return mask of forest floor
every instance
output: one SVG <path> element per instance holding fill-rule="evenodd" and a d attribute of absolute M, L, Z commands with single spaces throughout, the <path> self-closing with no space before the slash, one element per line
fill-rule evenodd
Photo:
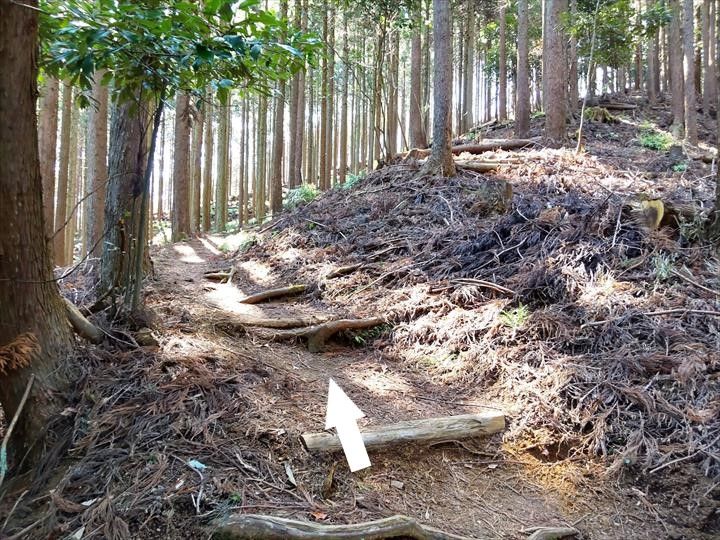
<path fill-rule="evenodd" d="M 494 155 L 521 161 L 484 175 L 463 171 L 454 179 L 418 178 L 413 160 L 385 167 L 347 188 L 337 188 L 263 226 L 230 239 L 212 235 L 156 249 L 147 299 L 157 344 L 135 348 L 132 328 L 103 347 L 82 349 L 77 358 L 83 373 L 66 416 L 72 419 L 68 455 L 61 467 L 47 472 L 53 485 L 31 493 L 13 485 L 0 502 L 12 519 L 0 524 L 0 539 L 26 528 L 26 538 L 207 538 L 213 521 L 237 513 L 267 514 L 330 524 L 354 523 L 402 513 L 449 532 L 478 539 L 526 539 L 532 526 L 573 526 L 584 539 L 711 539 L 720 535 L 720 263 L 713 248 L 698 239 L 699 219 L 712 199 L 714 178 L 709 164 L 642 147 L 642 138 L 666 128 L 669 108 L 646 109 L 619 115 L 620 123 L 588 123 L 585 153 L 536 148 Z M 372 467 L 351 474 L 342 453 L 313 455 L 302 446 L 300 434 L 324 430 L 328 378 L 333 377 L 363 411 L 362 429 L 403 420 L 499 410 L 506 414 L 506 431 L 490 437 L 393 446 L 370 451 Z M 260 320 L 357 318 L 381 316 L 386 322 L 376 328 L 338 334 L 319 352 L 310 352 L 302 338 L 290 340 L 255 323 Z M 238 302 L 248 294 L 300 283 L 309 285 L 306 293 L 252 305 Z M 480 196 L 488 179 L 509 181 L 514 189 L 511 209 Z M 678 220 L 658 230 L 648 224 L 646 200 L 661 199 Z M 83 304 L 92 267 L 88 265 L 62 288 L 75 302 Z M 235 268 L 231 284 L 209 281 L 205 273 Z M 510 128 L 499 127 L 485 136 L 504 137 Z M 224 253 L 233 241 L 241 245 L 233 253 Z"/>

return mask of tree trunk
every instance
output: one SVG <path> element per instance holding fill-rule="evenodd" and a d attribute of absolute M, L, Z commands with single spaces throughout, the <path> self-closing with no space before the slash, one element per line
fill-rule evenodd
<path fill-rule="evenodd" d="M 566 136 L 567 92 L 567 84 L 565 56 L 565 38 L 561 21 L 562 15 L 567 9 L 567 0 L 545 0 L 545 46 L 543 52 L 543 71 L 544 97 L 546 105 L 545 126 L 545 136 L 550 142 L 559 143 L 565 140 Z"/>
<path fill-rule="evenodd" d="M 434 107 L 432 152 L 422 170 L 422 174 L 431 174 L 449 177 L 456 175 L 455 166 L 451 149 L 452 80 L 452 42 L 451 37 L 452 27 L 450 19 L 450 4 L 445 0 L 433 0 L 433 38 L 435 55 L 434 68 Z"/>
<path fill-rule="evenodd" d="M 315 147 L 316 140 L 315 137 L 315 103 L 314 80 L 314 71 L 311 67 L 308 72 L 308 91 L 309 95 L 308 108 L 308 124 L 307 133 L 306 168 L 305 181 L 309 183 L 317 184 L 314 165 Z"/>
<path fill-rule="evenodd" d="M 255 192 L 255 201 L 256 223 L 259 225 L 263 223 L 265 218 L 266 212 L 265 199 L 266 201 L 266 164 L 267 142 L 267 115 L 268 99 L 264 94 L 259 97 L 258 115 L 257 156 L 257 162 Z"/>
<path fill-rule="evenodd" d="M 0 208 L 3 213 L 3 226 L 0 230 L 0 252 L 3 262 L 0 268 L 0 401 L 6 420 L 12 418 L 18 409 L 31 377 L 35 378 L 26 403 L 9 443 L 9 464 L 15 464 L 25 456 L 27 466 L 33 464 L 44 447 L 38 441 L 46 434 L 50 418 L 61 409 L 60 396 L 68 384 L 64 363 L 69 359 L 72 338 L 65 314 L 65 307 L 53 276 L 46 234 L 39 155 L 35 101 L 37 90 L 37 0 L 27 0 L 22 3 L 0 2 L 0 86 L 0 170 Z"/>
<path fill-rule="evenodd" d="M 669 6 L 671 10 L 669 59 L 671 74 L 671 87 L 672 99 L 673 121 L 672 131 L 674 136 L 678 137 L 682 137 L 684 133 L 685 109 L 683 63 L 683 45 L 681 27 L 682 22 L 680 4 L 680 0 L 669 0 Z"/>
<path fill-rule="evenodd" d="M 657 99 L 657 95 L 656 91 L 657 83 L 655 79 L 656 72 L 655 67 L 655 63 L 657 60 L 657 55 L 655 37 L 656 36 L 652 35 L 648 38 L 647 71 L 647 81 L 648 79 L 647 89 L 649 102 L 652 104 L 656 103 Z"/>
<path fill-rule="evenodd" d="M 475 2 L 472 0 L 467 1 L 467 40 L 464 46 L 464 59 L 462 93 L 462 119 L 460 132 L 465 133 L 471 129 L 473 125 L 473 94 L 474 82 L 473 71 L 475 51 L 474 47 L 475 39 Z M 503 47 L 502 36 L 500 46 Z"/>
<path fill-rule="evenodd" d="M 338 181 L 339 184 L 344 184 L 348 170 L 348 150 L 347 146 L 348 136 L 348 97 L 350 72 L 349 57 L 348 28 L 348 17 L 346 13 L 343 16 L 343 75 L 342 98 L 340 116 L 339 152 Z"/>
<path fill-rule="evenodd" d="M 320 190 L 325 190 L 328 182 L 326 176 L 328 168 L 326 162 L 329 157 L 326 153 L 326 149 L 328 146 L 328 135 L 327 130 L 330 124 L 328 120 L 328 93 L 329 77 L 328 58 L 333 52 L 329 51 L 327 55 L 323 55 L 322 60 L 321 84 L 319 97 L 320 103 L 320 124 L 319 128 L 320 132 L 318 140 L 319 142 L 319 174 L 318 183 Z M 327 0 L 323 4 L 323 41 L 328 44 L 328 34 L 329 30 L 328 15 L 329 8 Z"/>
<path fill-rule="evenodd" d="M 515 136 L 522 138 L 528 136 L 530 121 L 530 91 L 529 72 L 528 49 L 528 0 L 518 0 L 518 23 L 517 60 L 517 94 Z"/>
<path fill-rule="evenodd" d="M 48 236 L 53 235 L 54 214 L 56 153 L 58 121 L 59 89 L 59 81 L 55 78 L 48 78 L 41 91 L 41 97 L 39 127 L 39 150 L 41 174 L 43 186 L 43 204 L 45 221 Z"/>
<path fill-rule="evenodd" d="M 87 182 L 92 193 L 89 200 L 87 216 L 87 232 L 86 241 L 88 249 L 93 257 L 99 257 L 102 252 L 102 240 L 104 225 L 104 209 L 108 178 L 107 160 L 108 140 L 107 124 L 108 118 L 108 87 L 101 84 L 102 73 L 97 73 L 94 79 L 92 92 L 93 104 L 88 111 L 87 168 Z"/>
<path fill-rule="evenodd" d="M 579 98 L 578 77 L 577 39 L 572 35 L 569 40 L 569 48 L 568 52 L 569 60 L 569 71 L 568 75 L 569 81 L 569 90 L 568 101 L 569 111 L 574 114 L 577 111 Z M 570 0 L 570 10 L 573 20 L 575 20 L 577 16 L 577 0 Z"/>
<path fill-rule="evenodd" d="M 500 6 L 499 17 L 499 72 L 498 76 L 499 80 L 499 85 L 498 108 L 499 106 L 498 120 L 503 121 L 507 119 L 507 64 L 506 41 L 506 8 L 504 4 Z"/>
<path fill-rule="evenodd" d="M 161 139 L 160 144 L 159 169 L 157 176 L 157 197 L 158 201 L 157 212 L 158 220 L 162 221 L 164 217 L 164 206 L 163 202 L 164 194 L 164 181 L 166 140 L 165 123 L 166 116 L 164 114 L 161 122 L 160 135 Z"/>
<path fill-rule="evenodd" d="M 305 122 L 305 80 L 306 74 L 305 70 L 301 70 L 298 75 L 298 95 L 296 111 L 295 110 L 297 128 L 295 137 L 291 140 L 292 150 L 294 157 L 294 167 L 290 169 L 290 179 L 295 187 L 303 184 L 303 154 L 305 131 L 306 127 Z M 308 0 L 305 0 L 302 12 L 300 27 L 303 31 L 307 30 L 308 20 L 308 8 L 307 4 Z"/>
<path fill-rule="evenodd" d="M 203 232 L 208 232 L 211 227 L 211 208 L 213 188 L 212 173 L 213 155 L 214 151 L 213 144 L 213 117 L 214 109 L 212 92 L 209 89 L 206 93 L 206 102 L 204 140 L 204 159 L 202 205 L 202 228 Z"/>
<path fill-rule="evenodd" d="M 389 36 L 390 48 L 390 54 L 388 70 L 389 72 L 387 94 L 388 97 L 387 102 L 385 124 L 386 139 L 385 152 L 385 161 L 388 163 L 397 152 L 398 118 L 398 96 L 399 74 L 399 31 L 395 28 Z"/>
<path fill-rule="evenodd" d="M 176 97 L 173 176 L 173 200 L 172 223 L 172 241 L 177 242 L 190 236 L 190 219 L 189 215 L 190 207 L 190 162 L 189 158 L 191 125 L 188 94 L 184 92 L 179 92 Z"/>
<path fill-rule="evenodd" d="M 714 63 L 711 56 L 710 45 L 711 32 L 710 27 L 712 26 L 710 0 L 703 0 L 702 11 L 702 62 L 703 82 L 704 82 L 702 95 L 703 101 L 703 112 L 705 116 L 709 116 L 711 103 L 715 102 L 714 95 L 715 78 L 714 71 Z"/>
<path fill-rule="evenodd" d="M 65 265 L 71 265 L 74 260 L 74 253 L 77 216 L 77 194 L 82 183 L 79 177 L 79 165 L 78 114 L 78 109 L 73 106 L 72 122 L 70 130 L 69 151 L 67 183 L 67 196 L 65 212 L 66 217 L 64 230 L 58 234 L 64 234 L 65 238 L 64 240 L 65 252 L 63 260 Z"/>
<path fill-rule="evenodd" d="M 220 106 L 218 110 L 219 119 L 218 124 L 216 175 L 215 204 L 215 214 L 214 227 L 217 232 L 225 232 L 227 221 L 227 210 L 228 184 L 229 170 L 228 166 L 229 154 L 229 122 L 228 113 L 232 101 L 231 96 L 228 96 L 228 102 Z"/>
<path fill-rule="evenodd" d="M 272 169 L 270 187 L 270 203 L 273 216 L 276 216 L 282 209 L 283 169 L 284 147 L 284 121 L 286 82 L 281 78 L 277 84 L 277 94 L 275 104 L 275 110 L 273 136 Z M 287 18 L 288 8 L 288 0 L 280 0 L 280 15 L 281 19 Z"/>
<path fill-rule="evenodd" d="M 70 138 L 72 127 L 73 105 L 72 107 L 73 95 L 72 88 L 68 83 L 63 83 L 62 94 L 62 120 L 60 138 L 58 177 L 56 193 L 57 197 L 55 213 L 55 221 L 53 229 L 54 238 L 53 242 L 54 248 L 55 264 L 64 267 L 67 263 L 66 257 L 64 228 L 67 217 L 67 197 L 69 170 L 70 148 Z"/>
<path fill-rule="evenodd" d="M 696 96 L 696 92 L 694 46 L 694 17 L 693 0 L 683 0 L 684 11 L 683 16 L 683 40 L 684 62 L 685 120 L 685 140 L 692 144 L 697 144 L 698 140 L 697 127 Z"/>
<path fill-rule="evenodd" d="M 329 28 L 328 47 L 330 51 L 327 69 L 328 69 L 327 94 L 326 135 L 324 151 L 326 155 L 325 167 L 325 171 L 324 175 L 325 179 L 324 190 L 330 189 L 333 186 L 335 161 L 334 158 L 334 147 L 335 139 L 333 118 L 335 109 L 334 96 L 335 89 L 334 85 L 335 65 L 335 12 L 334 8 L 330 8 L 329 17 Z"/>
<path fill-rule="evenodd" d="M 427 145 L 427 138 L 423 121 L 422 98 L 422 70 L 423 72 L 422 60 L 421 28 L 415 28 L 411 40 L 411 65 L 410 98 L 409 124 L 410 138 L 410 147 L 415 148 L 425 148 Z M 420 24 L 420 19 L 416 17 L 415 22 L 416 26 Z"/>
<path fill-rule="evenodd" d="M 202 171 L 203 167 L 202 158 L 202 153 L 204 121 L 206 106 L 202 106 L 202 111 L 196 111 L 193 124 L 192 143 L 191 183 L 192 189 L 191 197 L 190 224 L 190 229 L 193 234 L 200 232 L 201 200 Z"/>

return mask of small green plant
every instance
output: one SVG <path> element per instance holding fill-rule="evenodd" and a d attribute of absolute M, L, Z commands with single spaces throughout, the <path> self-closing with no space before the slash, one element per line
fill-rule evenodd
<path fill-rule="evenodd" d="M 353 335 L 353 341 L 357 344 L 363 346 L 373 341 L 379 337 L 384 333 L 390 329 L 390 325 L 386 324 L 382 324 L 371 328 L 357 332 Z"/>
<path fill-rule="evenodd" d="M 531 114 L 531 119 L 544 118 L 545 116 L 545 112 L 540 110 L 537 111 Z"/>
<path fill-rule="evenodd" d="M 657 151 L 667 151 L 674 142 L 673 137 L 669 134 L 658 131 L 652 128 L 643 128 L 639 136 L 640 146 Z"/>
<path fill-rule="evenodd" d="M 681 173 L 687 171 L 688 167 L 688 163 L 684 161 L 679 162 L 674 165 L 673 164 L 672 170 L 675 172 Z"/>
<path fill-rule="evenodd" d="M 290 190 L 287 195 L 285 203 L 285 208 L 292 209 L 297 207 L 302 204 L 306 204 L 312 201 L 319 195 L 319 191 L 316 186 L 312 184 L 304 183 L 298 187 Z"/>
<path fill-rule="evenodd" d="M 349 190 L 353 188 L 357 183 L 364 179 L 366 174 L 365 171 L 362 171 L 357 174 L 351 174 L 353 173 L 348 174 L 344 183 L 340 185 L 341 189 Z"/>
<path fill-rule="evenodd" d="M 670 278 L 673 272 L 674 268 L 673 260 L 668 255 L 662 254 L 658 254 L 653 258 L 653 262 L 655 274 L 656 279 L 660 281 L 665 281 Z"/>
<path fill-rule="evenodd" d="M 530 311 L 528 307 L 521 303 L 516 308 L 502 311 L 499 316 L 502 324 L 514 330 L 516 330 L 522 327 L 528 319 L 530 315 Z"/>

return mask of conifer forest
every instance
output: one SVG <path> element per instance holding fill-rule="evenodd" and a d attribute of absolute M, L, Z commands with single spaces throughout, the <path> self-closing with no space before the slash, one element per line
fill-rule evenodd
<path fill-rule="evenodd" d="M 720 538 L 720 5 L 711 0 L 0 0 L 0 540 L 260 539 L 573 540 L 707 540 Z"/>

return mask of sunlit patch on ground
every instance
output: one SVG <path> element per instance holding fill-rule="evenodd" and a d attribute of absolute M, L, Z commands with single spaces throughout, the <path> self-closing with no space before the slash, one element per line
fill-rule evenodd
<path fill-rule="evenodd" d="M 192 246 L 185 244 L 176 244 L 171 248 L 181 256 L 180 261 L 182 262 L 194 264 L 201 264 L 206 262 L 204 258 L 199 257 L 195 250 Z"/>

